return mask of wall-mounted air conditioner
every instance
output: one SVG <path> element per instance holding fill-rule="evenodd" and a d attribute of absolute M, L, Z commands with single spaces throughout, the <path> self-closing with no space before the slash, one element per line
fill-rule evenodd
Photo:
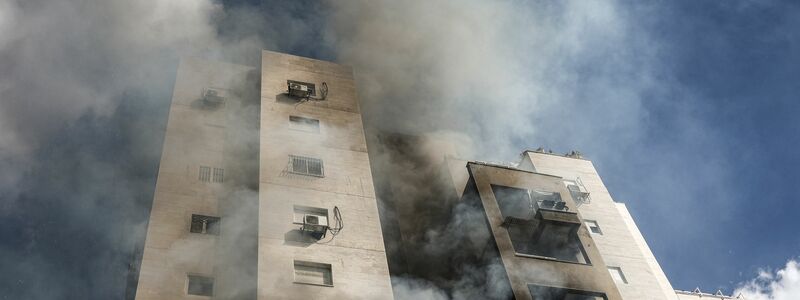
<path fill-rule="evenodd" d="M 328 229 L 328 220 L 326 216 L 315 215 L 311 214 L 305 214 L 303 217 L 303 230 L 309 232 L 319 234 L 325 234 Z"/>
<path fill-rule="evenodd" d="M 311 83 L 297 81 L 291 80 L 287 80 L 288 90 L 288 94 L 291 96 L 301 98 L 308 98 L 315 95 L 315 85 Z"/>
<path fill-rule="evenodd" d="M 223 90 L 214 88 L 206 88 L 203 92 L 202 98 L 205 105 L 212 106 L 217 106 L 223 104 L 225 101 L 225 93 Z"/>

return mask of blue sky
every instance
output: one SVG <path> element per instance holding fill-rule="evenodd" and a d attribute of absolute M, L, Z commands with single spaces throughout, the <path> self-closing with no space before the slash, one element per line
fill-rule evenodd
<path fill-rule="evenodd" d="M 684 185 L 701 187 L 688 194 L 691 203 L 683 202 L 671 212 L 652 210 L 647 201 L 672 201 L 668 195 L 648 195 L 630 188 L 632 177 L 647 180 L 646 172 L 631 169 L 639 166 L 609 166 L 603 162 L 597 162 L 613 194 L 627 201 L 635 217 L 668 276 L 676 288 L 690 289 L 697 285 L 708 289 L 727 288 L 753 275 L 758 268 L 769 266 L 777 268 L 800 253 L 800 237 L 797 233 L 799 204 L 793 190 L 799 179 L 797 154 L 800 101 L 800 58 L 799 7 L 795 4 L 768 4 L 698 1 L 666 2 L 657 19 L 641 24 L 663 43 L 670 72 L 684 88 L 691 91 L 691 97 L 672 99 L 673 103 L 646 108 L 650 115 L 647 125 L 648 137 L 640 150 L 655 161 L 646 166 L 685 180 L 697 180 L 702 182 Z M 699 177 L 694 174 L 698 166 L 718 163 L 719 174 L 707 173 L 708 177 Z M 676 214 L 686 214 L 685 221 L 692 226 L 682 226 L 665 219 Z M 676 164 L 655 166 L 665 156 L 685 160 Z M 688 128 L 679 124 L 686 116 L 696 123 Z M 622 172 L 619 176 L 611 174 L 615 170 Z M 682 230 L 695 230 L 695 235 Z"/>
<path fill-rule="evenodd" d="M 259 48 L 348 63 L 355 67 L 368 124 L 415 132 L 437 130 L 456 131 L 485 143 L 476 146 L 476 156 L 515 161 L 514 153 L 543 145 L 562 153 L 577 148 L 593 161 L 616 201 L 625 202 L 675 289 L 731 290 L 764 268 L 778 269 L 800 254 L 800 206 L 793 188 L 799 181 L 800 119 L 800 6 L 797 2 L 717 1 L 481 1 L 290 1 L 172 1 L 170 5 L 156 5 L 158 1 L 0 1 L 0 150 L 0 271 L 0 292 L 11 297 L 34 299 L 74 298 L 107 299 L 125 290 L 123 275 L 129 255 L 141 232 L 148 211 L 178 56 L 190 55 L 241 63 L 257 63 Z M 69 279 L 70 285 L 47 285 Z"/>

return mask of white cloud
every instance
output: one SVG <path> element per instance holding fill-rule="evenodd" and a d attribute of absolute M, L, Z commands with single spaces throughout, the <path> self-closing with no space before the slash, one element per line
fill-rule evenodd
<path fill-rule="evenodd" d="M 792 259 L 786 263 L 785 267 L 774 272 L 770 270 L 760 270 L 756 278 L 741 284 L 732 295 L 737 295 L 740 293 L 748 300 L 793 300 L 800 299 L 800 261 Z"/>

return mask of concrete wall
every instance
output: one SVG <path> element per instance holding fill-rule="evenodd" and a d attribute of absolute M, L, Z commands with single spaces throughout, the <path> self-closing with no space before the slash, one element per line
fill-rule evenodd
<path fill-rule="evenodd" d="M 590 193 L 591 203 L 580 206 L 579 211 L 582 218 L 596 221 L 602 231 L 602 235 L 591 234 L 601 255 L 608 266 L 620 267 L 629 283 L 616 283 L 624 299 L 675 299 L 676 295 L 641 234 L 624 206 L 614 202 L 592 163 L 587 160 L 529 151 L 523 154 L 523 165 L 533 166 L 534 170 L 538 172 L 560 176 L 568 180 L 575 180 L 578 176 Z"/>
<path fill-rule="evenodd" d="M 265 51 L 262 55 L 260 177 L 258 288 L 258 299 L 390 299 L 392 293 L 363 128 L 355 91 L 352 68 L 327 62 Z M 293 223 L 293 208 L 296 205 L 326 209 L 332 220 L 334 206 L 340 209 L 345 227 L 338 236 L 331 239 L 331 234 L 319 242 L 308 239 L 298 232 L 299 225 Z M 332 287 L 294 283 L 294 259 L 331 265 L 333 281 Z M 327 101 L 297 103 L 286 95 L 287 86 L 286 79 L 314 83 L 319 87 L 322 82 L 327 82 L 330 90 Z M 324 178 L 288 173 L 289 155 L 298 155 L 322 159 L 324 166 Z M 291 129 L 289 115 L 317 119 L 321 122 L 319 133 Z"/>

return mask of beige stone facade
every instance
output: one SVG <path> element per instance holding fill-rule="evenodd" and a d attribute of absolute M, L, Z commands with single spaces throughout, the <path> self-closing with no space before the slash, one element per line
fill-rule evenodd
<path fill-rule="evenodd" d="M 390 299 L 392 292 L 361 117 L 351 68 L 332 63 L 265 51 L 262 56 L 260 194 L 258 299 Z M 317 243 L 292 238 L 292 232 L 297 230 L 297 224 L 293 224 L 293 211 L 296 206 L 310 207 L 326 210 L 332 220 L 334 207 L 339 207 L 345 228 L 334 238 L 327 237 Z M 300 104 L 282 101 L 287 79 L 319 84 L 325 81 L 330 89 L 326 101 L 310 101 Z M 295 283 L 293 261 L 304 261 L 331 265 L 332 285 L 324 286 Z M 324 177 L 305 176 L 291 173 L 288 169 L 290 155 L 322 159 L 324 170 Z M 296 131 L 290 127 L 289 116 L 296 116 L 320 120 L 319 132 Z"/>
<path fill-rule="evenodd" d="M 591 236 L 606 265 L 619 268 L 624 275 L 627 283 L 615 282 L 623 299 L 675 299 L 675 293 L 624 205 L 613 200 L 590 160 L 529 151 L 525 151 L 523 155 L 522 166 L 530 167 L 532 171 L 559 176 L 566 180 L 580 181 L 589 193 L 590 203 L 581 205 L 578 209 L 582 219 L 595 222 L 600 227 L 601 234 L 596 233 Z"/>
<path fill-rule="evenodd" d="M 179 66 L 168 122 L 154 200 L 138 280 L 136 299 L 316 299 L 392 299 L 392 292 L 361 117 L 351 68 L 327 62 L 263 51 L 260 78 L 254 81 L 259 88 L 256 105 L 247 105 L 247 75 L 259 74 L 256 68 L 184 58 Z M 300 101 L 287 95 L 287 79 L 317 84 L 327 83 L 330 92 L 324 101 Z M 327 216 L 333 228 L 337 215 L 344 225 L 335 237 L 331 231 L 320 239 L 303 229 L 304 211 Z M 291 156 L 318 159 L 324 173 L 316 176 L 291 171 Z M 200 233 L 191 231 L 193 215 L 220 217 L 218 233 L 207 234 L 205 227 L 215 223 L 207 220 Z M 204 92 L 214 88 L 224 99 L 224 103 L 205 103 Z M 253 109 L 260 111 L 250 121 L 243 118 Z M 248 146 L 258 148 L 252 156 L 244 155 Z M 290 116 L 307 122 L 298 125 Z M 249 266 L 257 272 L 241 272 Z M 249 204 L 248 193 L 256 200 Z M 252 241 L 253 251 L 245 250 Z"/>
<path fill-rule="evenodd" d="M 135 299 L 393 299 L 393 294 L 364 129 L 351 67 L 263 50 L 260 68 L 188 59 L 180 62 L 170 109 L 155 194 L 138 279 Z M 690 299 L 714 295 L 674 291 L 624 204 L 614 202 L 590 160 L 526 150 L 519 165 L 513 167 L 448 158 L 440 161 L 429 169 L 446 173 L 448 201 L 439 207 L 443 211 L 461 201 L 473 201 L 486 215 L 484 228 L 490 243 L 472 258 L 494 257 L 502 264 L 508 286 L 516 299 L 543 299 L 547 293 L 590 296 L 581 299 Z M 531 215 L 524 215 L 500 194 L 504 191 L 528 191 Z M 287 95 L 287 80 L 311 83 L 318 89 L 310 99 L 300 99 Z M 322 235 L 308 231 L 307 216 L 327 218 L 330 228 Z M 530 193 L 563 200 L 563 207 L 548 207 Z M 576 199 L 568 184 L 578 184 L 589 195 L 588 202 Z M 415 207 L 399 207 L 398 216 L 427 217 Z M 420 225 L 397 219 L 400 235 Z M 209 88 L 224 101 L 210 103 L 207 96 Z M 221 219 L 216 223 L 211 219 L 198 223 L 197 216 Z M 549 239 L 562 246 L 550 247 L 541 243 Z M 325 99 L 321 99 L 323 81 L 329 89 Z M 414 249 L 403 249 L 402 255 L 413 255 Z M 299 173 L 297 162 L 308 171 Z"/>

